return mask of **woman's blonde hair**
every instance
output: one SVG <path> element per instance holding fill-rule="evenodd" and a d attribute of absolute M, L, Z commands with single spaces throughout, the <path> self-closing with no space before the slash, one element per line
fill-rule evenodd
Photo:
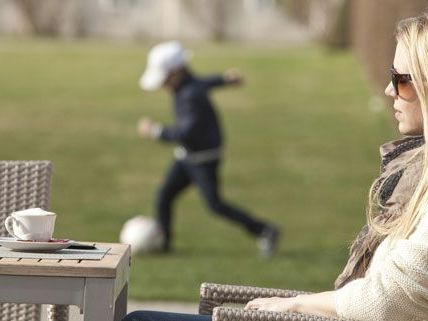
<path fill-rule="evenodd" d="M 427 86 L 428 76 L 428 12 L 420 16 L 403 20 L 398 25 L 396 33 L 396 42 L 405 48 L 407 64 L 412 78 L 412 83 L 416 91 L 422 111 L 425 142 L 428 142 L 428 90 Z M 379 203 L 379 191 L 383 186 L 378 187 L 375 193 L 373 185 L 370 192 L 368 214 L 368 225 L 381 235 L 391 235 L 392 239 L 406 238 L 413 232 L 420 218 L 424 211 L 424 205 L 428 203 L 428 143 L 423 146 L 423 168 L 422 175 L 414 193 L 409 201 L 407 207 L 402 215 L 391 221 L 383 222 L 377 222 L 374 218 L 376 211 L 372 209 L 382 207 Z"/>

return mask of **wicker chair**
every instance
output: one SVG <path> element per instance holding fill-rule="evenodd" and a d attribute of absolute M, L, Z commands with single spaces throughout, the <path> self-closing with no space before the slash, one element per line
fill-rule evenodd
<path fill-rule="evenodd" d="M 51 183 L 52 167 L 50 161 L 0 161 L 0 236 L 9 236 L 4 226 L 4 220 L 12 212 L 32 207 L 39 207 L 47 210 L 49 205 L 50 187 Z M 41 312 L 40 305 L 28 304 L 22 304 L 4 303 L 0 305 L 0 320 L 15 321 L 39 321 Z M 47 307 L 50 320 L 59 320 L 64 321 L 68 320 L 68 306 L 55 306 L 51 305 Z"/>
<path fill-rule="evenodd" d="M 309 293 L 310 292 L 297 291 L 282 289 L 262 288 L 246 286 L 226 285 L 207 283 L 202 283 L 200 290 L 200 296 L 199 313 L 204 314 L 213 315 L 213 321 L 340 321 L 346 321 L 341 318 L 330 318 L 312 315 L 297 313 L 284 313 L 268 311 L 249 310 L 245 310 L 241 308 L 229 307 L 221 306 L 228 303 L 237 304 L 246 304 L 247 302 L 256 298 L 279 297 L 292 297 L 301 294 Z"/>

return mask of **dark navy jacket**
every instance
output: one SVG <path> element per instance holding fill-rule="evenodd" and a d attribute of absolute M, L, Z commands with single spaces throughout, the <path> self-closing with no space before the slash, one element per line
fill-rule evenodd
<path fill-rule="evenodd" d="M 213 76 L 201 78 L 188 74 L 174 93 L 174 100 L 175 122 L 172 126 L 163 128 L 159 138 L 165 141 L 175 142 L 183 147 L 189 152 L 193 152 L 219 148 L 222 144 L 222 136 L 219 121 L 209 96 L 210 89 L 227 84 L 222 76 Z"/>

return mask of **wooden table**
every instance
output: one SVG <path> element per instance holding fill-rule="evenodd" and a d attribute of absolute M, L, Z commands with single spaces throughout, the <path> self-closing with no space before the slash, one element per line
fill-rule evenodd
<path fill-rule="evenodd" d="M 79 307 L 85 321 L 119 321 L 126 315 L 127 297 L 127 288 L 130 265 L 130 246 L 123 244 L 97 243 L 96 245 L 111 248 L 102 260 L 57 260 L 14 258 L 0 258 L 0 302 L 71 305 L 75 305 Z"/>

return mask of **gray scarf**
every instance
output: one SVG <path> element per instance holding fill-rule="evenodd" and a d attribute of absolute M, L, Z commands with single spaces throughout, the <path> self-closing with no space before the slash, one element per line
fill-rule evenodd
<path fill-rule="evenodd" d="M 374 220 L 379 223 L 386 222 L 397 219 L 402 213 L 417 185 L 422 171 L 422 157 L 418 157 L 416 162 L 413 167 L 397 169 L 397 164 L 408 158 L 412 155 L 411 151 L 420 147 L 425 143 L 423 136 L 414 136 L 401 140 L 395 144 L 391 151 L 382 156 L 381 173 L 375 182 L 373 191 L 378 193 L 379 197 L 379 201 L 382 206 Z M 368 268 L 375 251 L 384 238 L 374 231 L 365 225 L 359 233 L 353 242 L 350 251 L 350 256 L 344 269 L 335 282 L 335 288 L 337 289 L 342 287 L 349 282 L 353 280 L 364 276 Z M 391 199 L 394 193 L 399 193 L 392 202 Z"/>

